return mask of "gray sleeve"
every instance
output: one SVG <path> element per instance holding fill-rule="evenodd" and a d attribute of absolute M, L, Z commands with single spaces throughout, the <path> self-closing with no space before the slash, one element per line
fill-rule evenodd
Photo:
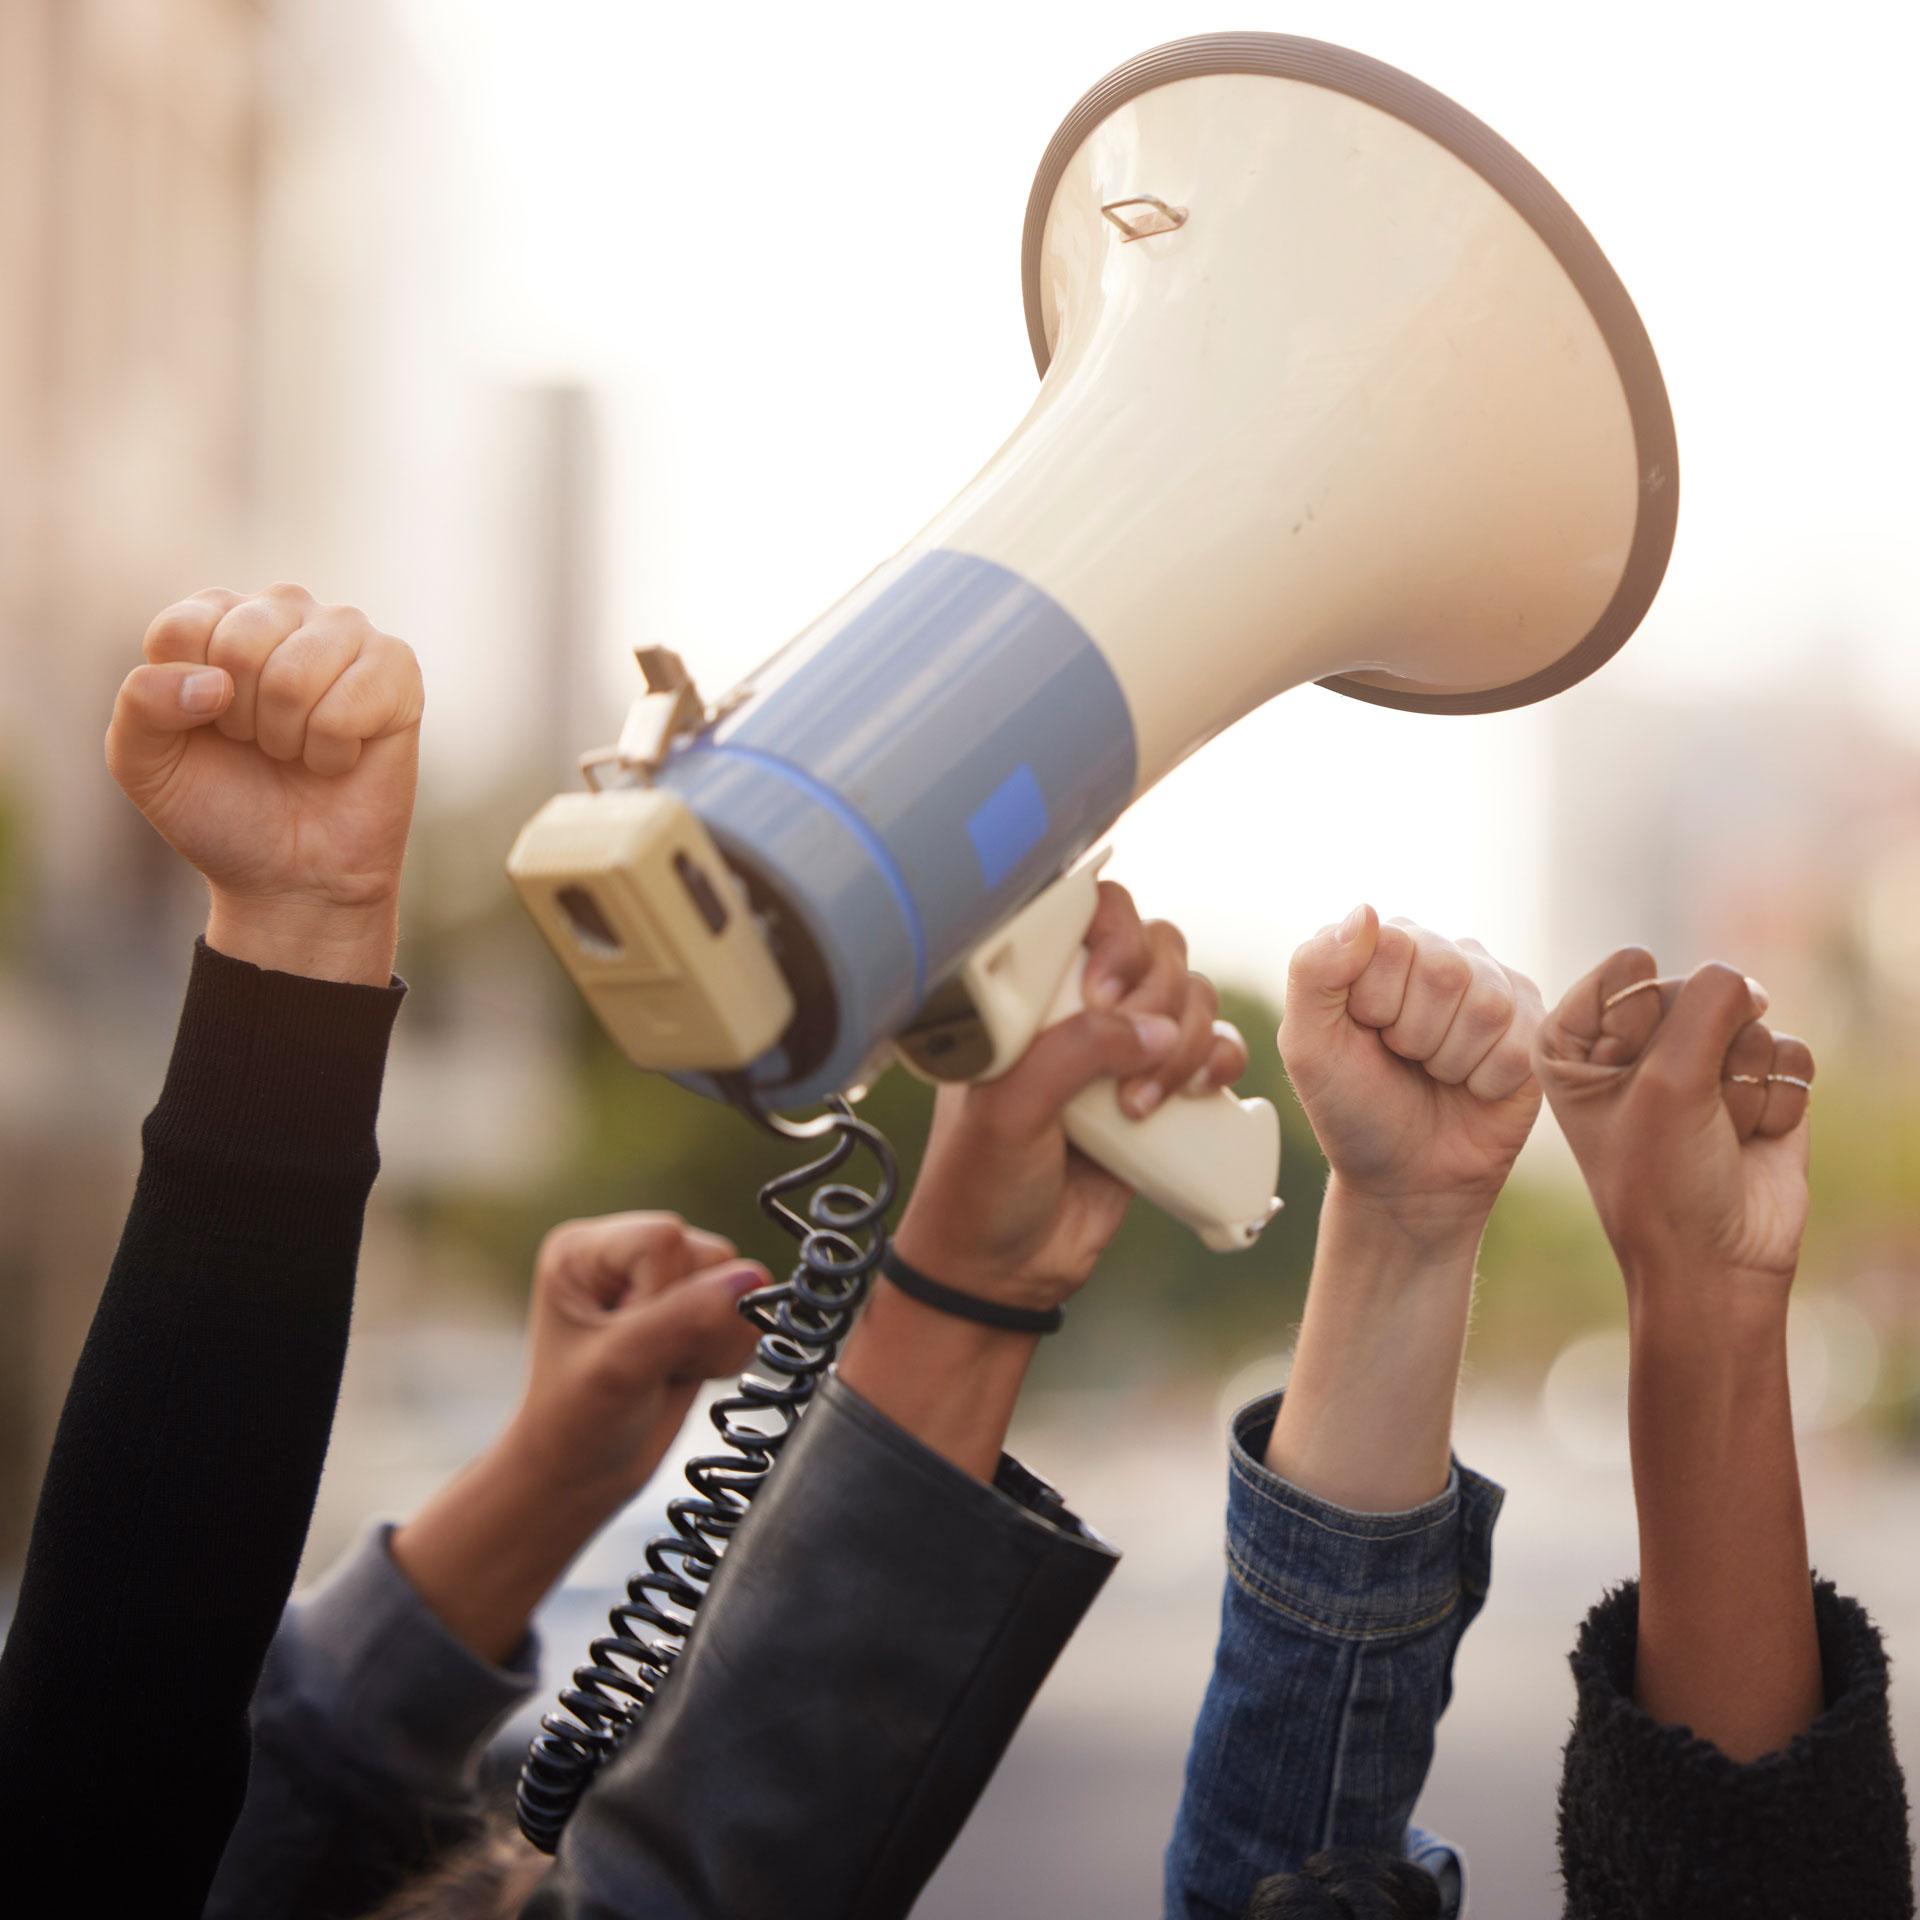
<path fill-rule="evenodd" d="M 1008 1458 L 992 1486 L 971 1478 L 897 1427 L 835 1376 L 829 1376 L 731 1545 L 684 1651 L 648 1716 L 587 1794 L 566 1830 L 554 1868 L 524 1911 L 527 1920 L 892 1920 L 906 1914 L 973 1806 L 1036 1691 L 1117 1558 L 1046 1486 Z"/>
<path fill-rule="evenodd" d="M 403 1880 L 474 1829 L 477 1818 L 473 1790 L 480 1755 L 492 1730 L 534 1690 L 538 1649 L 531 1635 L 504 1669 L 488 1665 L 458 1641 L 415 1593 L 390 1556 L 391 1526 L 376 1527 L 283 1616 L 252 1703 L 253 1757 L 246 1798 L 204 1910 L 208 1920 L 320 1920 L 363 1913 Z"/>

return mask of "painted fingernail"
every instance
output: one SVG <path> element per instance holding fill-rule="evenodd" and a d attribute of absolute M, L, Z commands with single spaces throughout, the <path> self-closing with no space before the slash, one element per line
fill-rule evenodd
<path fill-rule="evenodd" d="M 1339 945 L 1348 944 L 1357 937 L 1364 924 L 1367 909 L 1364 903 L 1352 909 L 1336 930 L 1336 940 Z"/>
<path fill-rule="evenodd" d="M 178 696 L 181 708 L 188 713 L 209 713 L 219 706 L 224 696 L 226 676 L 222 670 L 207 670 L 185 676 L 180 682 Z"/>
<path fill-rule="evenodd" d="M 1157 1107 L 1163 1096 L 1163 1090 L 1158 1083 L 1149 1081 L 1129 1090 L 1124 1104 L 1130 1115 L 1137 1119 L 1143 1119 Z"/>
<path fill-rule="evenodd" d="M 1140 1045 L 1151 1054 L 1161 1054 L 1169 1050 L 1178 1040 L 1180 1033 L 1179 1024 L 1168 1016 L 1157 1014 L 1140 1014 L 1132 1017 L 1132 1024 Z"/>
<path fill-rule="evenodd" d="M 771 1276 L 764 1268 L 757 1266 L 745 1266 L 728 1275 L 727 1285 L 733 1296 L 739 1298 L 771 1283 Z"/>
<path fill-rule="evenodd" d="M 1757 980 L 1747 976 L 1746 983 L 1751 995 L 1759 1010 L 1764 1011 L 1770 1003 L 1770 998 L 1763 986 Z"/>

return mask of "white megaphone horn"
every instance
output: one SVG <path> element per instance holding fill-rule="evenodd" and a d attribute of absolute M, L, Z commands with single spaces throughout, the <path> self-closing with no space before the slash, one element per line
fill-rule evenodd
<path fill-rule="evenodd" d="M 981 1078 L 1005 1069 L 1041 1027 L 1077 1007 L 1077 950 L 1094 902 L 1089 855 L 1132 799 L 1251 708 L 1311 680 L 1364 700 L 1437 714 L 1490 712 L 1542 699 L 1591 673 L 1634 631 L 1664 574 L 1678 505 L 1674 433 L 1658 365 L 1629 298 L 1586 228 L 1527 161 L 1461 108 L 1396 69 L 1321 42 L 1227 33 L 1156 48 L 1110 74 L 1068 116 L 1042 158 L 1023 241 L 1027 322 L 1043 383 L 1030 412 L 985 468 L 919 536 L 711 708 L 670 653 L 642 653 L 648 684 L 616 747 L 585 761 L 590 791 L 557 797 L 526 827 L 508 863 L 528 907 L 611 1033 L 635 1062 L 778 1109 L 860 1084 L 889 1045 L 929 1078 Z M 1222 1247 L 1248 1243 L 1272 1210 L 1279 1131 L 1265 1102 L 1173 1100 L 1144 1122 L 1122 1121 L 1110 1084 L 1081 1097 L 1067 1119 L 1073 1141 Z"/>

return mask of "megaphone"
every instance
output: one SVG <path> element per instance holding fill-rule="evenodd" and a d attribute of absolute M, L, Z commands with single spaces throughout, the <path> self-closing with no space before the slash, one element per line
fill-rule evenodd
<path fill-rule="evenodd" d="M 1090 856 L 1130 802 L 1250 709 L 1309 681 L 1381 705 L 1443 715 L 1517 708 L 1568 687 L 1606 661 L 1641 621 L 1665 571 L 1678 505 L 1674 429 L 1654 353 L 1629 298 L 1593 238 L 1541 175 L 1486 126 L 1432 89 L 1375 60 L 1307 39 L 1239 32 L 1181 40 L 1126 63 L 1085 95 L 1046 148 L 1027 211 L 1023 255 L 1027 329 L 1043 382 L 1030 411 L 984 468 L 910 543 L 732 691 L 709 704 L 676 655 L 642 652 L 647 685 L 616 745 L 583 761 L 589 790 L 555 798 L 523 830 L 508 863 L 525 905 L 612 1035 L 637 1064 L 769 1110 L 806 1104 L 866 1081 L 891 1049 L 929 1078 L 981 1078 L 1006 1069 L 1041 1027 L 1077 1006 L 1075 956 L 1094 902 Z M 1076 1102 L 1069 1136 L 1223 1248 L 1247 1244 L 1272 1210 L 1279 1134 L 1266 1103 L 1170 1101 L 1145 1122 L 1121 1122 L 1110 1086 Z"/>

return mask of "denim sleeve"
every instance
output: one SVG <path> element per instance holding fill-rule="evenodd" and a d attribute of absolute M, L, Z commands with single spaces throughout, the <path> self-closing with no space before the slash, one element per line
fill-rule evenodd
<path fill-rule="evenodd" d="M 252 1703 L 253 1760 L 243 1810 L 226 1846 L 203 1920 L 312 1920 L 370 1910 L 405 1879 L 476 1829 L 480 1813 L 473 1793 L 478 1757 L 490 1732 L 533 1691 L 538 1668 L 536 1640 L 530 1635 L 506 1667 L 493 1667 L 463 1646 L 424 1603 L 391 1558 L 389 1525 L 375 1528 L 284 1616 Z"/>
<path fill-rule="evenodd" d="M 1436 1724 L 1450 1696 L 1453 1654 L 1489 1589 L 1492 1529 L 1503 1497 L 1500 1488 L 1455 1463 L 1442 1494 L 1419 1508 L 1381 1515 L 1348 1512 L 1289 1485 L 1261 1463 L 1281 1397 L 1272 1394 L 1239 1411 L 1231 1423 L 1225 1590 L 1214 1667 L 1189 1753 L 1184 1794 L 1166 1859 L 1165 1910 L 1170 1920 L 1240 1920 L 1256 1882 L 1332 1845 L 1415 1852 L 1458 1904 L 1464 1893 L 1457 1856 L 1408 1826 L 1432 1758 Z"/>

